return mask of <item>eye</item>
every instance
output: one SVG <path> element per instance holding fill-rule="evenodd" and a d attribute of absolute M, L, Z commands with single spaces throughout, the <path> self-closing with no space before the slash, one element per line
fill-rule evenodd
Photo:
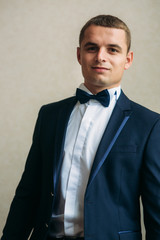
<path fill-rule="evenodd" d="M 97 47 L 93 46 L 89 47 L 87 49 L 88 52 L 96 52 L 97 51 Z"/>
<path fill-rule="evenodd" d="M 109 48 L 108 51 L 113 54 L 118 53 L 118 50 L 115 48 Z"/>

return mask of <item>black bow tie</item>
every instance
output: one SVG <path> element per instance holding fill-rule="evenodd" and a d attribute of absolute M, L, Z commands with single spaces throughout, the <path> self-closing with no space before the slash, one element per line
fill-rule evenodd
<path fill-rule="evenodd" d="M 78 88 L 77 89 L 76 94 L 76 98 L 81 102 L 79 103 L 83 104 L 89 101 L 90 99 L 94 99 L 100 102 L 103 106 L 108 107 L 110 101 L 110 97 L 109 93 L 107 89 L 102 91 L 95 95 L 88 94 L 88 93 Z"/>

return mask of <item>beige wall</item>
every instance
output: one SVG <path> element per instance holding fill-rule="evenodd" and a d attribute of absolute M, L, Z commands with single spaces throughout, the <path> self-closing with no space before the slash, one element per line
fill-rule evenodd
<path fill-rule="evenodd" d="M 154 110 L 160 112 L 160 86 L 159 82 L 160 72 L 159 62 L 160 56 L 160 0 L 87 0 L 0 0 L 0 110 L 0 218 L 0 233 L 3 228 L 14 192 L 23 170 L 26 158 L 31 142 L 32 134 L 38 111 L 41 105 L 50 102 L 58 100 L 73 94 L 77 85 L 83 81 L 79 66 L 76 60 L 76 49 L 78 42 L 78 35 L 81 27 L 89 18 L 98 14 L 112 14 L 118 16 L 128 23 L 131 29 L 133 42 L 132 47 L 134 51 L 134 63 L 131 69 L 126 72 L 124 78 L 122 86 L 129 97 Z"/>

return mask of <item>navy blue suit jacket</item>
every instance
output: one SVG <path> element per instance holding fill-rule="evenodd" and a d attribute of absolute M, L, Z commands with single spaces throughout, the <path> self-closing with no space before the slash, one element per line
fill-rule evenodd
<path fill-rule="evenodd" d="M 144 209 L 144 221 L 146 229 L 146 240 L 160 240 L 160 118 L 159 114 L 153 112 L 129 100 L 122 91 L 103 136 L 96 154 L 86 190 L 84 201 L 84 234 L 85 240 L 141 240 L 140 211 L 140 205 L 139 200 L 141 195 Z M 72 97 L 65 100 L 47 105 L 41 108 L 35 129 L 32 146 L 28 156 L 24 172 L 15 194 L 3 233 L 2 240 L 23 240 L 28 239 L 29 235 L 31 240 L 45 240 L 50 222 L 53 204 L 56 197 L 60 171 L 63 158 L 63 150 L 67 125 L 71 113 L 76 102 L 76 98 Z"/>

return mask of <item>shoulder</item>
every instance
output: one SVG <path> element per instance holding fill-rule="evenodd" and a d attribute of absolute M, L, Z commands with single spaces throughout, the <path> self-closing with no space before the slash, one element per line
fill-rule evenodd
<path fill-rule="evenodd" d="M 59 111 L 59 109 L 64 108 L 69 105 L 70 105 L 74 104 L 73 105 L 76 103 L 76 99 L 73 95 L 73 97 L 68 97 L 70 98 L 63 99 L 59 101 L 43 105 L 40 110 L 40 113 L 44 114 L 51 113 Z"/>
<path fill-rule="evenodd" d="M 42 126 L 42 125 L 48 128 L 48 126 L 53 126 L 56 121 L 63 119 L 67 119 L 68 115 L 69 116 L 77 101 L 75 97 L 72 97 L 65 99 L 55 102 L 44 105 L 40 108 L 38 115 L 37 122 L 36 126 Z"/>
<path fill-rule="evenodd" d="M 152 119 L 158 119 L 160 118 L 160 114 L 144 106 L 142 106 L 142 105 L 135 102 L 131 100 L 130 99 L 131 107 L 136 115 L 140 117 L 144 117 L 143 118 L 147 117 L 149 119 L 147 120 Z"/>
<path fill-rule="evenodd" d="M 125 104 L 132 112 L 132 117 L 134 117 L 135 121 L 137 118 L 137 121 L 142 121 L 147 124 L 148 123 L 153 123 L 159 120 L 160 120 L 160 114 L 147 108 L 148 107 L 143 106 L 140 104 L 136 102 L 129 99 L 122 91 L 121 95 L 120 104 L 121 106 Z"/>

